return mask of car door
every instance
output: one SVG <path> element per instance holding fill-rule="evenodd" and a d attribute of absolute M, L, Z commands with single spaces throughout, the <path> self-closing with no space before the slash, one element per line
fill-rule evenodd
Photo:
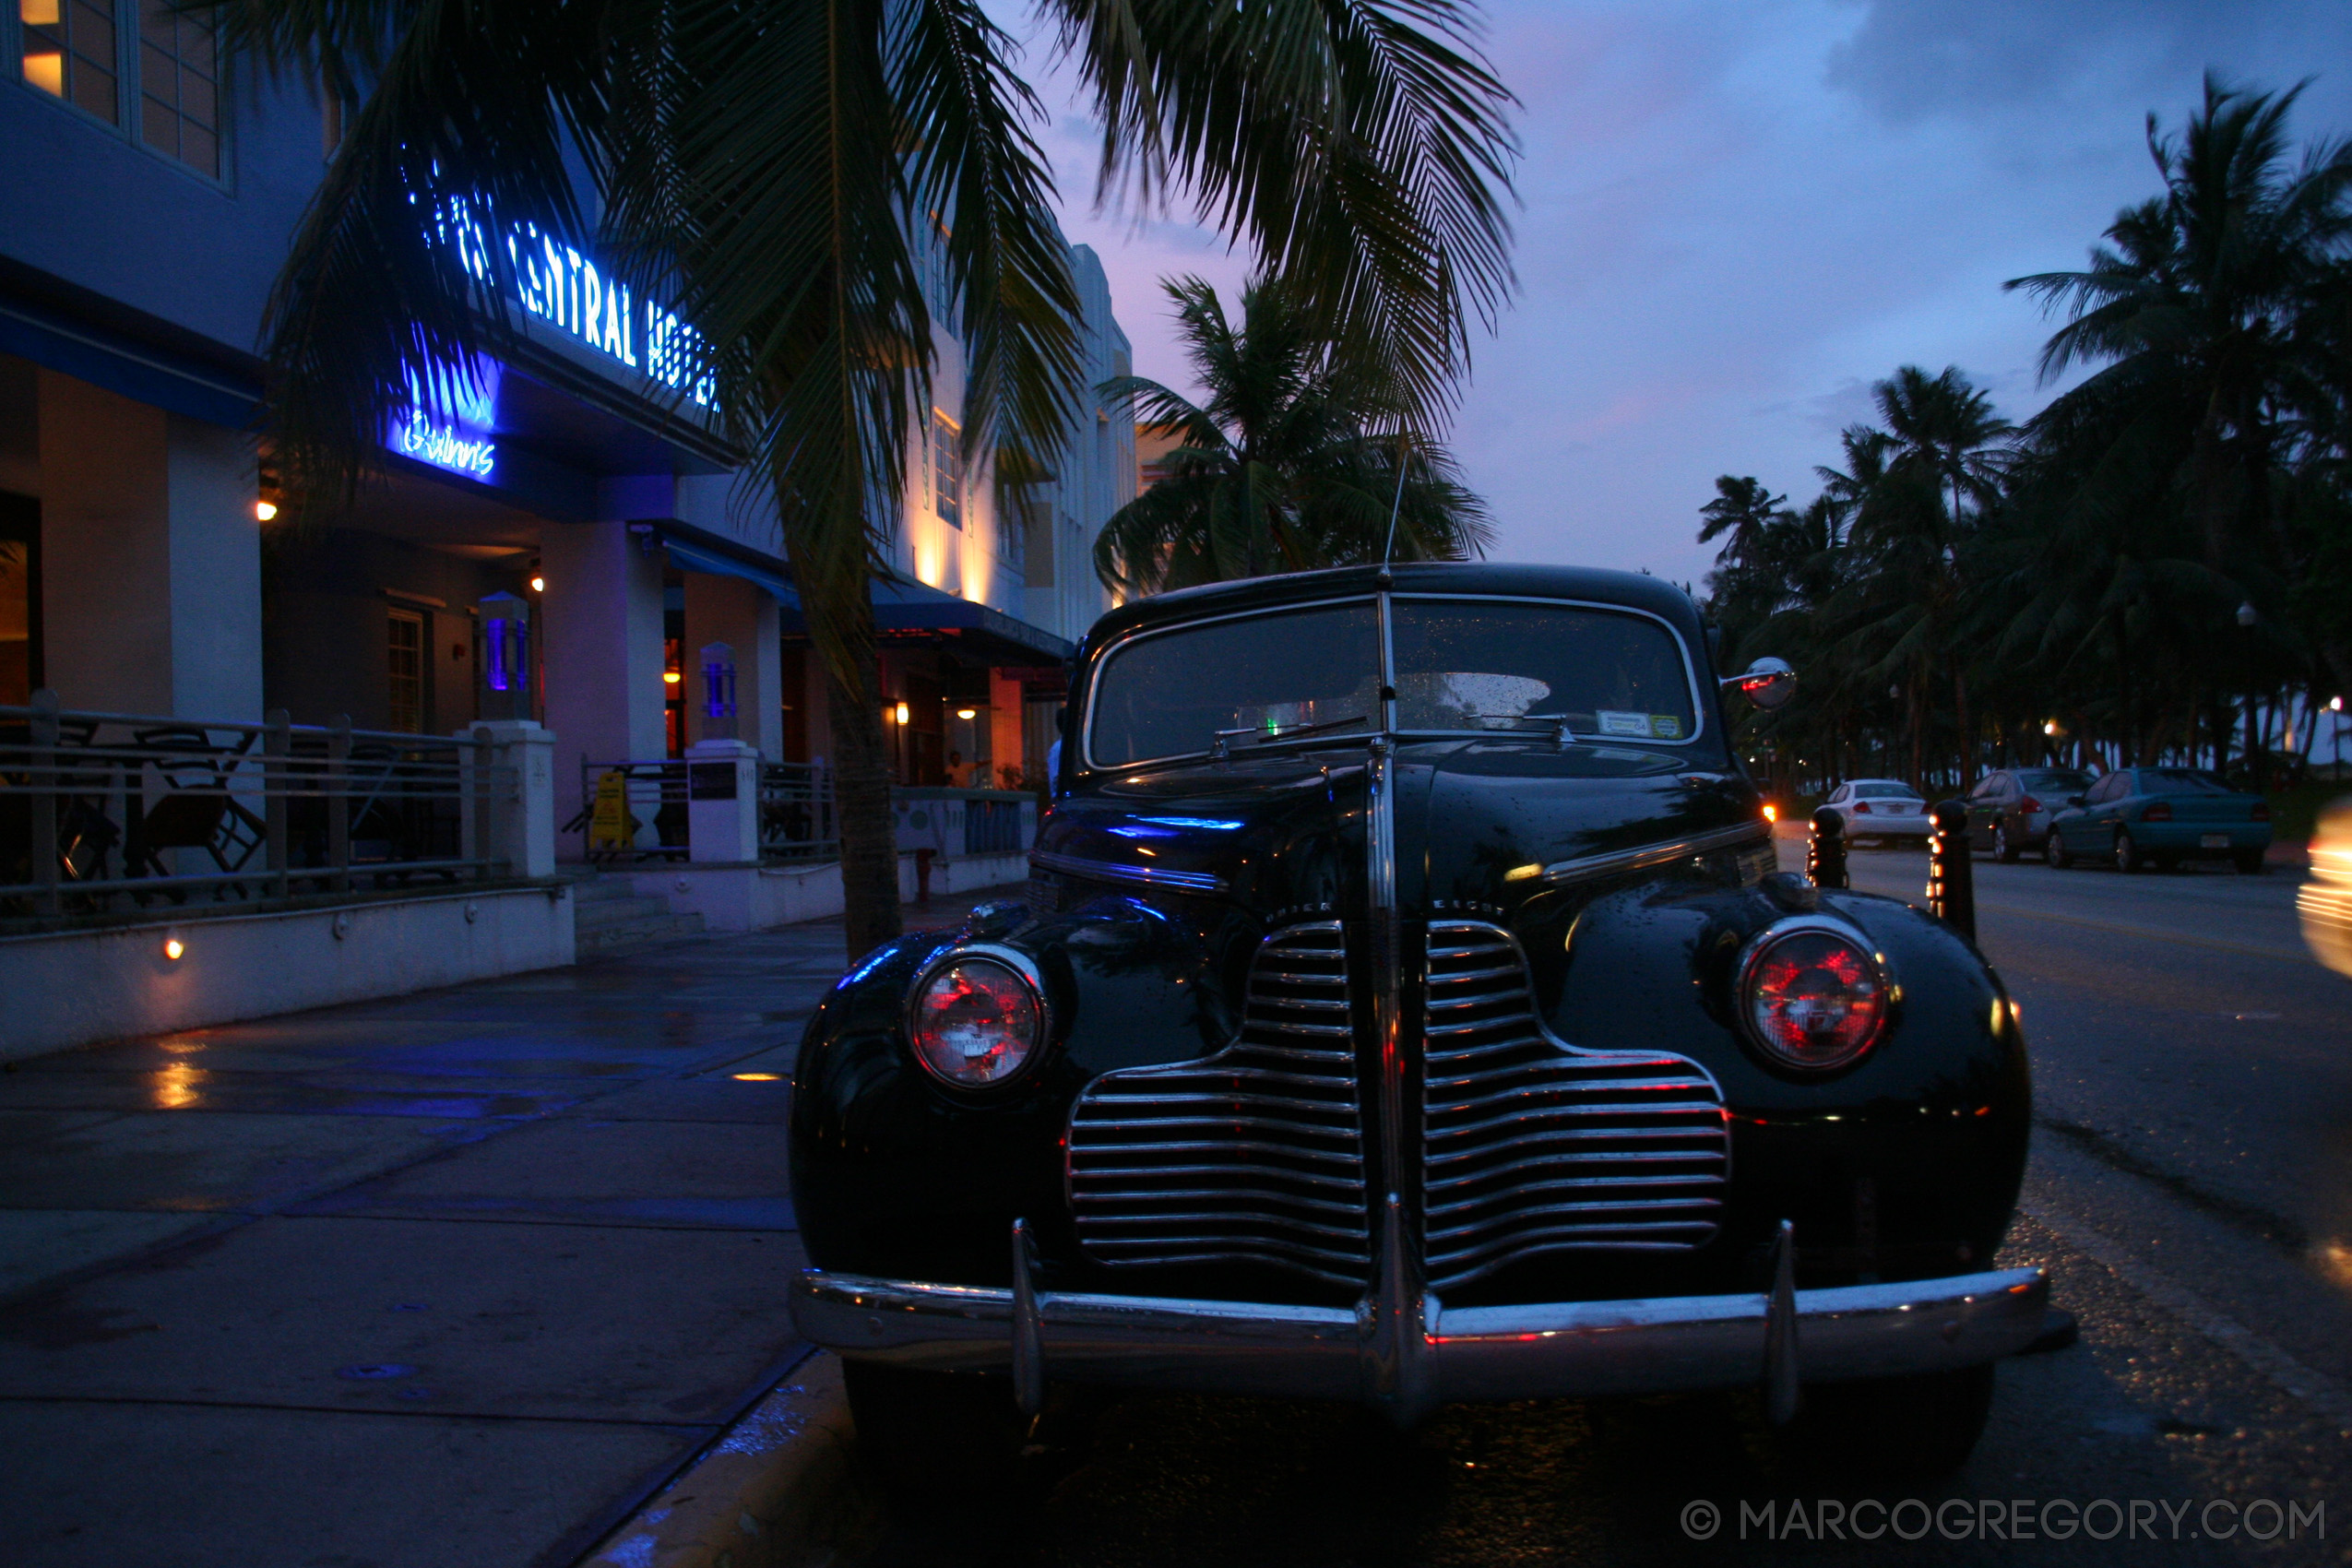
<path fill-rule="evenodd" d="M 2004 811 L 2005 785 L 2009 776 L 2005 771 L 1996 771 L 1978 782 L 1968 798 L 1968 834 L 1972 849 L 1990 849 L 1992 841 L 1992 827 Z"/>
<path fill-rule="evenodd" d="M 2084 809 L 2070 826 L 2069 847 L 2079 853 L 2093 854 L 2103 852 L 2106 838 L 2114 817 L 2115 805 L 2123 793 L 2127 775 L 2119 772 L 2108 774 L 2097 781 L 2087 793 Z"/>

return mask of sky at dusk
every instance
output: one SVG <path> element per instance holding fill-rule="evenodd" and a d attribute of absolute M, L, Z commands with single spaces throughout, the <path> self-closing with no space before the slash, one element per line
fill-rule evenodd
<path fill-rule="evenodd" d="M 1712 563 L 1693 534 L 1717 473 L 1752 473 L 1800 504 L 1818 489 L 1812 465 L 1835 460 L 1838 429 L 1871 413 L 1869 386 L 1904 362 L 1961 366 L 2014 420 L 2042 405 L 2034 362 L 2049 327 L 2026 298 L 2000 291 L 2005 278 L 2076 267 L 2120 208 L 2156 193 L 2143 131 L 2151 111 L 2175 128 L 2198 100 L 2205 69 L 2270 89 L 2314 76 L 2293 124 L 2303 139 L 2352 134 L 2352 5 L 2343 0 L 1823 0 L 1752 5 L 1668 0 L 1490 0 L 1486 51 L 1521 102 L 1515 297 L 1491 338 L 1481 338 L 1454 438 L 1473 486 L 1490 501 L 1500 535 L 1492 558 L 1642 568 L 1695 585 Z M 1039 136 L 1056 165 L 1065 232 L 1101 255 L 1139 374 L 1187 386 L 1157 279 L 1199 271 L 1231 297 L 1248 261 L 1189 222 L 1093 209 L 1097 134 L 1066 77 L 1043 73 L 1050 53 L 1033 43 L 1026 63 L 1055 118 Z"/>

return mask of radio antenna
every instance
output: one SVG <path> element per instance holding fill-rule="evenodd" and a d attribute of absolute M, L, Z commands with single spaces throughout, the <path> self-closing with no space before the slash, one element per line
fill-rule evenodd
<path fill-rule="evenodd" d="M 1398 441 L 1398 479 L 1392 505 L 1392 511 L 1388 525 L 1382 563 L 1384 567 L 1389 564 L 1392 556 L 1396 524 L 1407 471 L 1406 454 L 1408 436 L 1400 431 Z"/>

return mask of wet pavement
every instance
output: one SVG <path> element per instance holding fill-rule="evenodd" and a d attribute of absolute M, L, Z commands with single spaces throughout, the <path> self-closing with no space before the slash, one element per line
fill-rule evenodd
<path fill-rule="evenodd" d="M 2038 1123 L 2021 1217 L 1998 1264 L 2042 1264 L 2083 1326 L 2079 1345 L 2003 1363 L 1989 1431 L 1964 1470 L 1937 1485 L 1877 1486 L 1813 1464 L 1801 1446 L 1775 1441 L 1750 1394 L 1448 1408 L 1408 1437 L 1345 1407 L 1172 1396 L 1104 1396 L 1062 1416 L 1012 1498 L 891 1513 L 871 1471 L 837 1515 L 834 1550 L 864 1568 L 1050 1563 L 1057 1568 L 1459 1568 L 1729 1562 L 2203 1564 L 2352 1562 L 2352 1254 L 2343 1219 L 2352 1193 L 2352 983 L 2312 964 L 2294 936 L 2292 875 L 2066 873 L 1977 862 L 1982 944 L 2021 1003 L 2035 1061 Z M 1855 885 L 1917 900 L 1926 871 L 1922 853 L 1856 854 Z"/>
<path fill-rule="evenodd" d="M 802 1353 L 784 1312 L 784 1284 L 802 1261 L 785 1179 L 788 1079 L 802 1021 L 842 968 L 840 924 L 831 921 L 357 1005 L 63 1052 L 0 1071 L 0 1558 L 11 1568 L 246 1568 L 277 1563 L 389 1568 L 568 1563 L 782 1376 Z M 950 923 L 971 898 L 908 911 L 911 923 Z"/>

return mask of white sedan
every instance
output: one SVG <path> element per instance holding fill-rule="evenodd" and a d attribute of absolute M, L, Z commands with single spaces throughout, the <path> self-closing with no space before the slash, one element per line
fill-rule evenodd
<path fill-rule="evenodd" d="M 1926 839 L 1933 830 L 1924 802 L 1909 785 L 1888 779 L 1854 779 L 1839 786 L 1823 803 L 1840 817 L 1847 840 L 1850 845 L 1865 838 L 1883 843 L 1895 838 Z"/>

